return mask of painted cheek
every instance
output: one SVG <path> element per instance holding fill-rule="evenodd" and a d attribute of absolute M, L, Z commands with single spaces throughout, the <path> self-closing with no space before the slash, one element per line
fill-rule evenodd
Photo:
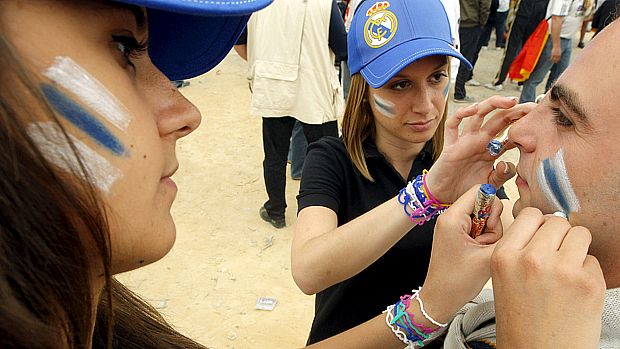
<path fill-rule="evenodd" d="M 382 98 L 377 95 L 373 95 L 373 102 L 377 110 L 378 111 L 383 115 L 390 118 L 394 118 L 397 116 L 395 106 L 395 104 L 388 100 L 384 98 Z"/>
<path fill-rule="evenodd" d="M 108 194 L 111 188 L 116 181 L 122 177 L 122 172 L 117 168 L 112 165 L 102 156 L 72 135 L 68 135 L 69 142 L 57 123 L 51 122 L 39 122 L 28 127 L 28 133 L 40 150 L 45 158 L 51 163 L 68 172 L 76 174 L 83 180 L 91 180 L 92 184 L 99 188 L 103 193 Z M 82 172 L 80 164 L 70 145 L 69 141 L 73 144 L 85 168 L 86 173 Z"/>
<path fill-rule="evenodd" d="M 541 161 L 538 166 L 537 171 L 537 178 L 541 190 L 549 202 L 553 205 L 555 210 L 561 211 L 567 214 L 578 212 L 580 208 L 580 204 L 570 181 L 564 161 L 563 151 L 561 148 L 556 154 Z"/>
<path fill-rule="evenodd" d="M 53 108 L 57 111 L 60 116 L 82 131 L 98 144 L 117 156 L 126 156 L 127 152 L 124 146 L 118 138 L 95 116 L 69 97 L 52 85 L 44 83 L 41 87 L 43 93 Z"/>
<path fill-rule="evenodd" d="M 443 91 L 443 95 L 445 100 L 449 99 L 448 98 L 450 88 L 450 84 L 449 80 L 446 84 L 446 85 Z"/>
<path fill-rule="evenodd" d="M 54 64 L 44 71 L 44 75 L 64 88 L 79 98 L 82 103 L 102 116 L 119 129 L 125 132 L 130 122 L 129 112 L 105 86 L 78 64 L 69 57 L 56 57 Z"/>

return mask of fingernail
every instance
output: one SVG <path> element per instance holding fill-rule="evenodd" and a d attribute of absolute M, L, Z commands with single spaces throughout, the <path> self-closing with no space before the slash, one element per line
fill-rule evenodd
<path fill-rule="evenodd" d="M 513 100 L 517 102 L 519 101 L 519 97 L 511 96 L 512 97 L 508 97 L 508 98 Z"/>
<path fill-rule="evenodd" d="M 503 172 L 504 174 L 508 174 L 509 172 L 509 167 L 508 163 L 507 163 L 503 161 L 501 162 L 504 164 L 505 168 Z"/>
<path fill-rule="evenodd" d="M 477 102 L 469 106 L 470 109 L 473 109 L 478 107 L 478 103 Z"/>
<path fill-rule="evenodd" d="M 553 213 L 554 216 L 561 217 L 567 219 L 567 217 L 566 213 L 565 213 L 561 211 L 557 211 Z"/>

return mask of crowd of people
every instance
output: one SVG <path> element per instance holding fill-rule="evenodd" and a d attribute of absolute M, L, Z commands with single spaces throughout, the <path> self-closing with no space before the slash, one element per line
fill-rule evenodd
<path fill-rule="evenodd" d="M 455 21 L 441 0 L 359 0 L 343 19 L 335 1 L 253 0 L 186 1 L 180 0 L 8 0 L 0 2 L 0 61 L 3 65 L 0 94 L 0 138 L 3 150 L 0 172 L 0 347 L 13 348 L 206 348 L 175 329 L 151 306 L 115 279 L 114 275 L 155 262 L 171 251 L 177 230 L 170 209 L 178 189 L 172 177 L 177 170 L 176 143 L 200 126 L 201 112 L 170 83 L 199 76 L 216 66 L 234 46 L 248 62 L 253 114 L 262 117 L 265 182 L 268 200 L 259 210 L 260 218 L 278 229 L 286 225 L 284 195 L 286 159 L 296 121 L 309 143 L 303 166 L 291 255 L 292 277 L 303 293 L 316 294 L 315 316 L 306 344 L 311 348 L 571 348 L 620 348 L 620 216 L 614 208 L 620 191 L 619 106 L 615 103 L 620 55 L 620 22 L 614 19 L 614 0 L 596 5 L 585 0 L 525 0 L 512 4 L 504 58 L 494 89 L 502 88 L 509 47 L 528 46 L 527 31 L 543 24 L 543 39 L 520 99 L 494 96 L 449 113 L 451 61 L 460 61 L 453 99 L 467 99 L 463 87 L 470 81 L 492 6 L 496 22 L 507 4 L 460 1 L 460 51 L 454 34 Z M 476 194 L 484 182 L 499 188 L 483 233 L 470 237 Z M 566 41 L 576 35 L 591 12 L 597 35 L 571 64 Z M 519 164 L 500 162 L 485 147 L 497 134 L 509 127 L 506 149 L 519 149 Z M 345 56 L 351 79 L 346 103 L 334 60 Z M 510 202 L 500 187 L 515 175 L 519 196 Z M 530 103 L 538 85 L 550 70 L 550 84 L 538 104 Z M 480 290 L 492 276 L 492 295 Z M 337 118 L 343 113 L 339 134 Z"/>

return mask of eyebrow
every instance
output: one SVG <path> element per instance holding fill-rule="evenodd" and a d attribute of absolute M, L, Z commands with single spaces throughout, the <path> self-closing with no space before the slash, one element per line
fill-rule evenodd
<path fill-rule="evenodd" d="M 106 6 L 118 9 L 126 10 L 130 11 L 133 15 L 135 19 L 138 31 L 141 33 L 147 32 L 147 23 L 145 14 L 142 7 L 136 5 L 114 2 L 110 1 L 106 1 Z"/>
<path fill-rule="evenodd" d="M 560 101 L 570 109 L 583 124 L 590 127 L 590 121 L 584 109 L 584 106 L 576 92 L 570 89 L 564 85 L 558 83 L 553 86 L 550 92 L 550 97 L 551 101 L 555 102 Z"/>
<path fill-rule="evenodd" d="M 432 70 L 434 71 L 447 65 L 448 65 L 448 63 L 447 61 L 440 64 Z M 395 75 L 392 79 L 395 78 L 400 78 L 407 77 L 406 75 L 400 74 L 400 71 L 399 73 Z"/>

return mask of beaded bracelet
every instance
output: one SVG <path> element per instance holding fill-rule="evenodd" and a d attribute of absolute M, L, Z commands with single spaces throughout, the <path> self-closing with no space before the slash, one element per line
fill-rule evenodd
<path fill-rule="evenodd" d="M 418 175 L 415 179 L 409 182 L 406 187 L 399 192 L 398 200 L 403 206 L 405 214 L 417 225 L 421 225 L 437 216 L 447 209 L 451 205 L 440 203 L 431 193 L 426 183 L 426 178 L 428 171 L 424 170 L 422 175 Z"/>

